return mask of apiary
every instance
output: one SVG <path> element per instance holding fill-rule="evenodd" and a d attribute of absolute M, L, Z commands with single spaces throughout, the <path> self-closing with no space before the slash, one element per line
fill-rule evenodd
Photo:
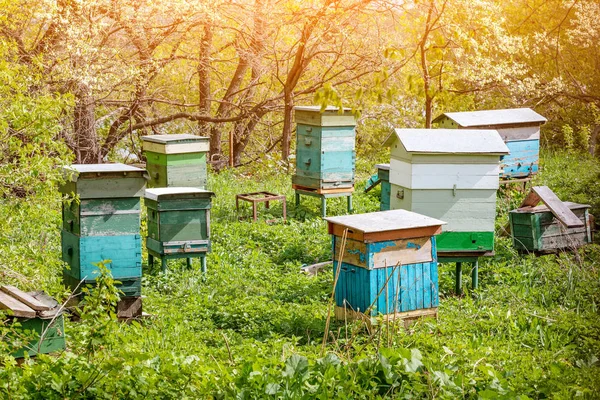
<path fill-rule="evenodd" d="M 387 315 L 400 318 L 421 315 L 435 315 L 439 301 L 436 235 L 440 233 L 445 222 L 405 210 L 393 210 L 362 214 L 326 218 L 329 232 L 332 236 L 332 247 L 334 270 L 334 275 L 337 279 L 335 289 L 336 318 L 343 319 L 356 313 L 370 316 Z"/>
<path fill-rule="evenodd" d="M 207 182 L 207 154 L 209 150 L 209 138 L 188 134 L 169 134 L 167 135 L 154 135 L 142 136 L 143 148 L 146 159 L 146 168 L 150 177 L 148 188 L 173 187 L 189 187 L 206 188 Z"/>
<path fill-rule="evenodd" d="M 94 282 L 98 269 L 94 264 L 110 259 L 107 265 L 113 277 L 122 282 L 120 289 L 128 296 L 141 296 L 141 272 L 140 200 L 146 181 L 145 170 L 122 164 L 76 164 L 65 168 L 65 183 L 59 188 L 64 197 L 62 208 L 63 223 L 61 232 L 62 258 L 69 266 L 63 270 L 64 283 L 73 289 L 83 280 L 85 284 Z"/>
<path fill-rule="evenodd" d="M 492 129 L 497 131 L 505 142 L 511 154 L 502 156 L 500 177 L 508 179 L 529 177 L 538 173 L 539 165 L 540 127 L 547 119 L 529 108 L 517 108 L 513 109 L 487 110 L 464 112 L 450 112 L 440 115 L 432 123 L 437 123 L 440 128 L 469 129 Z"/>
<path fill-rule="evenodd" d="M 149 264 L 153 263 L 154 257 L 160 258 L 162 267 L 166 269 L 167 260 L 175 258 L 187 258 L 190 264 L 191 259 L 197 257 L 201 258 L 202 268 L 206 269 L 206 255 L 210 250 L 210 216 L 211 200 L 215 193 L 201 189 L 187 187 L 147 188 L 144 196 L 147 209 L 147 218 L 148 236 L 146 240 L 146 245 L 149 255 Z"/>

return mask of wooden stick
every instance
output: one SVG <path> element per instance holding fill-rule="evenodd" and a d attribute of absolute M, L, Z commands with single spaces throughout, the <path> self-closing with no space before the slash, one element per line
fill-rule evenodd
<path fill-rule="evenodd" d="M 332 306 L 335 296 L 335 291 L 339 277 L 342 265 L 348 233 L 348 227 L 343 232 L 341 245 L 340 250 L 338 257 L 338 264 L 334 281 L 332 292 L 328 306 L 326 325 L 322 345 L 321 355 L 323 355 L 325 350 L 330 323 L 331 315 L 331 310 Z"/>

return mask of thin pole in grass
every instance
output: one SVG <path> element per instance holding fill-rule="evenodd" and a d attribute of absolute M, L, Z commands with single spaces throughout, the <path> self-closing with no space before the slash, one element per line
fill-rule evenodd
<path fill-rule="evenodd" d="M 345 250 L 348 232 L 348 227 L 343 232 L 339 255 L 337 259 L 338 263 L 333 285 L 333 287 L 330 299 L 328 306 L 326 323 L 324 335 L 322 344 L 321 355 L 325 354 L 324 353 L 327 342 L 327 338 L 329 333 L 330 322 L 331 316 L 331 310 L 335 296 L 335 292 L 341 269 L 341 265 L 343 261 L 343 257 Z"/>

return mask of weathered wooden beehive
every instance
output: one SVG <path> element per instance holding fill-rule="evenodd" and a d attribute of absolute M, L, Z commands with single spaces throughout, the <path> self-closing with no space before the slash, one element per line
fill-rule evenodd
<path fill-rule="evenodd" d="M 518 108 L 516 109 L 486 110 L 467 112 L 451 112 L 440 115 L 433 122 L 438 124 L 439 128 L 478 129 L 496 129 L 509 148 L 510 154 L 502 157 L 500 176 L 507 179 L 527 177 L 538 173 L 539 157 L 540 126 L 548 120 L 529 108 Z"/>
<path fill-rule="evenodd" d="M 167 135 L 156 135 L 142 136 L 143 148 L 147 162 L 146 168 L 150 176 L 148 187 L 195 187 L 205 189 L 207 184 L 207 161 L 206 156 L 209 149 L 209 138 L 187 134 L 171 134 Z"/>
<path fill-rule="evenodd" d="M 376 167 L 378 170 L 378 178 L 381 182 L 381 187 L 380 210 L 383 211 L 390 210 L 390 205 L 391 185 L 389 179 L 390 164 L 377 164 Z"/>
<path fill-rule="evenodd" d="M 170 187 L 168 188 L 160 188 L 146 189 L 144 197 L 147 210 L 147 222 L 148 234 L 146 245 L 149 255 L 149 264 L 153 264 L 153 257 L 159 257 L 165 270 L 167 259 L 178 258 L 187 258 L 191 264 L 191 258 L 200 257 L 202 262 L 202 269 L 206 269 L 206 253 L 210 251 L 210 218 L 211 198 L 215 196 L 213 192 L 195 188 L 183 187 Z"/>
<path fill-rule="evenodd" d="M 508 153 L 508 149 L 496 131 L 490 130 L 414 129 L 397 129 L 385 142 L 391 149 L 390 177 L 391 189 L 390 209 L 404 209 L 446 221 L 443 233 L 437 237 L 438 252 L 462 252 L 467 251 L 484 252 L 493 250 L 496 207 L 496 193 L 499 186 L 499 157 Z"/>
<path fill-rule="evenodd" d="M 26 342 L 23 346 L 12 353 L 14 358 L 22 358 L 26 354 L 32 356 L 64 350 L 65 346 L 64 320 L 59 304 L 53 299 L 40 291 L 26 293 L 13 286 L 5 285 L 0 288 L 0 310 L 8 314 L 9 318 L 15 318 L 20 325 L 3 340 L 13 340 L 17 342 Z"/>
<path fill-rule="evenodd" d="M 566 202 L 561 202 L 548 187 L 543 186 L 539 187 L 533 187 L 531 192 L 526 198 L 520 208 L 513 210 L 509 213 L 509 221 L 514 247 L 521 252 L 550 253 L 560 250 L 572 250 L 592 242 L 592 218 L 589 212 L 589 205 Z M 545 204 L 538 206 L 540 201 Z"/>
<path fill-rule="evenodd" d="M 420 315 L 435 314 L 438 306 L 438 278 L 436 244 L 435 235 L 441 232 L 442 221 L 404 210 L 393 210 L 370 213 L 326 218 L 331 236 L 334 266 L 334 276 L 338 276 L 335 289 L 336 317 L 342 319 L 360 314 L 373 315 L 382 314 L 402 318 Z M 344 251 L 339 260 L 345 229 L 348 229 Z"/>
<path fill-rule="evenodd" d="M 62 240 L 62 259 L 70 266 L 62 272 L 67 286 L 75 288 L 82 279 L 86 283 L 93 283 L 96 277 L 97 267 L 93 264 L 110 259 L 108 266 L 114 278 L 122 282 L 120 288 L 126 296 L 140 296 L 141 288 L 141 247 L 140 224 L 140 199 L 145 185 L 144 170 L 123 164 L 100 164 L 75 165 L 65 168 L 66 183 L 59 189 L 65 196 L 62 207 L 63 221 L 61 236 Z"/>
<path fill-rule="evenodd" d="M 353 188 L 355 167 L 355 119 L 350 109 L 344 109 L 341 115 L 336 107 L 328 107 L 323 113 L 319 106 L 297 106 L 295 110 L 295 118 L 297 126 L 296 172 L 292 179 L 293 184 L 310 189 L 328 189 Z"/>

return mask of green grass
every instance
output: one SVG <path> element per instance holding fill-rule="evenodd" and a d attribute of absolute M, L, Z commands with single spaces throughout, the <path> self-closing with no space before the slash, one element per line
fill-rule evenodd
<path fill-rule="evenodd" d="M 42 356 L 17 368 L 7 357 L 0 371 L 0 398 L 375 398 L 389 396 L 403 398 L 600 398 L 600 272 L 600 245 L 588 246 L 575 255 L 521 256 L 514 251 L 508 238 L 497 238 L 496 255 L 480 264 L 480 289 L 472 291 L 468 284 L 463 297 L 454 294 L 453 265 L 440 265 L 440 303 L 438 319 L 421 319 L 406 329 L 399 325 L 375 325 L 372 337 L 361 324 L 332 323 L 328 346 L 321 352 L 332 280 L 331 267 L 314 278 L 299 273 L 300 266 L 330 259 L 330 239 L 316 199 L 304 198 L 301 207 L 294 207 L 290 176 L 271 165 L 259 172 L 244 170 L 211 175 L 209 187 L 217 193 L 212 214 L 213 251 L 208 258 L 208 275 L 205 279 L 198 269 L 186 270 L 183 262 L 173 261 L 167 274 L 144 268 L 144 310 L 153 316 L 139 323 L 123 324 L 88 310 L 81 322 L 67 322 L 68 351 L 58 356 Z M 59 200 L 50 194 L 28 202 L 2 201 L 0 212 L 13 218 L 0 223 L 1 279 L 28 290 L 42 288 L 62 299 L 67 293 L 60 283 Z M 576 164 L 567 157 L 548 155 L 538 182 L 548 183 L 564 200 L 597 202 L 584 196 L 594 191 L 577 190 L 594 184 L 591 164 Z M 235 193 L 264 190 L 288 195 L 288 222 L 265 223 L 264 219 L 279 218 L 282 210 L 276 203 L 269 212 L 260 209 L 261 222 L 238 221 L 235 211 Z M 363 169 L 354 199 L 356 213 L 378 210 L 378 190 L 362 194 L 363 183 L 371 172 Z M 499 202 L 498 227 L 506 222 L 507 211 L 520 202 L 523 194 L 507 188 Z M 330 214 L 345 213 L 345 200 L 333 199 L 328 206 Z M 583 181 L 577 185 L 561 176 L 580 176 Z M 101 297 L 94 306 L 102 310 Z M 0 336 L 8 329 L 0 326 Z"/>

